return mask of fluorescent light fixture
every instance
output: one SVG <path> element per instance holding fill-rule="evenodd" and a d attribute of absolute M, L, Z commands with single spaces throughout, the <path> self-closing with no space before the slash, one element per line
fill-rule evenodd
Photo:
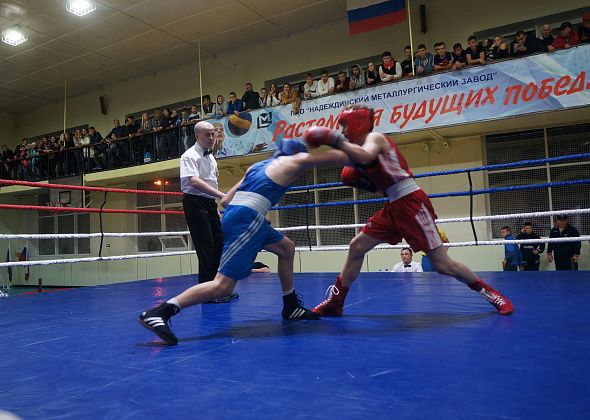
<path fill-rule="evenodd" d="M 2 42 L 3 42 L 12 46 L 16 46 L 24 42 L 28 39 L 19 28 L 10 28 L 12 29 L 5 30 L 2 34 Z"/>
<path fill-rule="evenodd" d="M 93 1 L 85 0 L 69 0 L 67 4 L 66 8 L 69 12 L 78 16 L 83 16 L 96 10 L 96 6 Z"/>

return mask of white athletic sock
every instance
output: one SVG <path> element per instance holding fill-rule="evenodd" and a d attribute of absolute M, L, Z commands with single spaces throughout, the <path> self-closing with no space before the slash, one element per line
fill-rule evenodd
<path fill-rule="evenodd" d="M 283 293 L 283 296 L 285 296 L 289 295 L 294 292 L 294 288 L 288 290 L 286 291 L 281 292 Z"/>
<path fill-rule="evenodd" d="M 174 305 L 180 309 L 178 310 L 182 309 L 179 303 L 176 298 L 172 298 L 165 302 Z"/>

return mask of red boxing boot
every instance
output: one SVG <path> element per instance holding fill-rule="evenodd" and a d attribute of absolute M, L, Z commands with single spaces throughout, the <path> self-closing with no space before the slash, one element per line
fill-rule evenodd
<path fill-rule="evenodd" d="M 311 310 L 313 312 L 325 317 L 334 316 L 343 316 L 343 305 L 349 289 L 348 287 L 344 287 L 341 282 L 341 276 L 338 274 L 335 284 L 329 287 L 327 293 L 329 293 L 328 298 Z"/>
<path fill-rule="evenodd" d="M 513 306 L 509 299 L 505 297 L 499 292 L 489 285 L 484 282 L 480 279 L 475 287 L 470 286 L 473 290 L 477 291 L 480 295 L 496 308 L 498 312 L 502 315 L 510 315 L 513 311 Z"/>

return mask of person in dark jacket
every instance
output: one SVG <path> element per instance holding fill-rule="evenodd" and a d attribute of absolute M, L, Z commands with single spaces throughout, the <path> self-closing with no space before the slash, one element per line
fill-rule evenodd
<path fill-rule="evenodd" d="M 544 252 L 545 248 L 545 243 L 536 243 L 534 244 L 520 244 L 520 250 L 522 257 L 524 271 L 539 271 L 540 259 L 540 254 Z M 531 222 L 525 222 L 520 234 L 515 238 L 518 240 L 525 239 L 523 240 L 532 239 L 541 239 L 537 234 L 533 233 L 533 226 Z"/>
<path fill-rule="evenodd" d="M 573 242 L 549 243 L 547 250 L 547 256 L 549 263 L 555 261 L 556 270 L 578 270 L 578 259 L 581 248 L 581 241 L 575 241 Z M 556 226 L 551 229 L 549 238 L 558 238 L 579 237 L 580 235 L 577 229 L 570 225 L 566 215 L 558 215 Z"/>

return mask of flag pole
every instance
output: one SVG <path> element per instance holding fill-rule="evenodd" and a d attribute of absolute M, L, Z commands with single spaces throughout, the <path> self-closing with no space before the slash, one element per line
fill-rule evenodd
<path fill-rule="evenodd" d="M 406 11 L 408 19 L 409 33 L 409 37 L 411 53 L 411 57 L 412 73 L 413 77 L 415 75 L 414 60 L 414 50 L 413 46 L 412 29 L 411 17 L 410 0 L 406 0 Z"/>

